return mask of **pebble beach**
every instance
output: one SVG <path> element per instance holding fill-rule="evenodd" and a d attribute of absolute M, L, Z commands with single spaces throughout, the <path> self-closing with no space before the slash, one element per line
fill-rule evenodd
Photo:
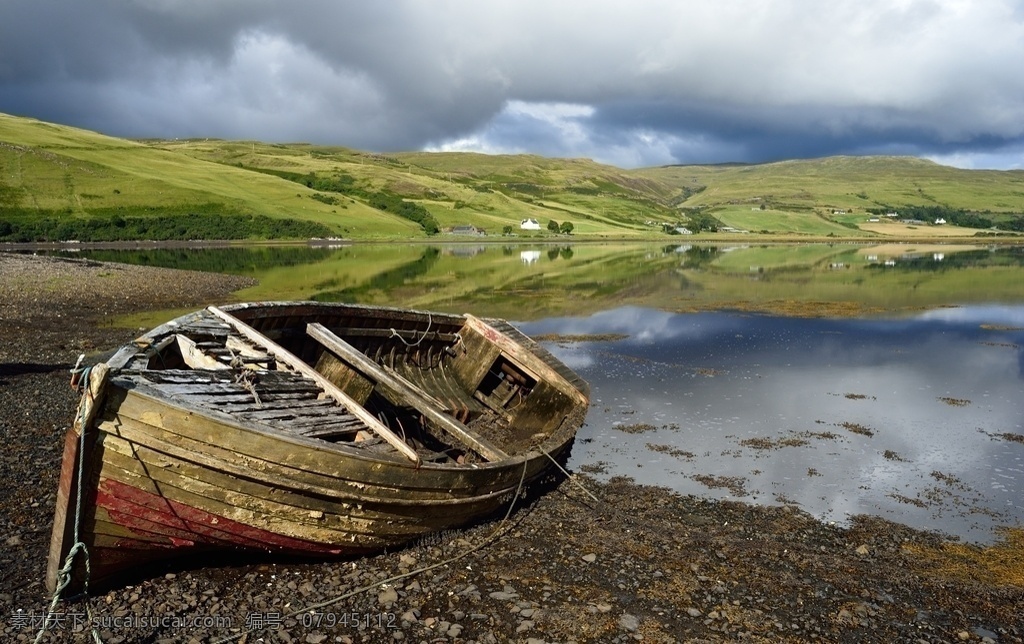
<path fill-rule="evenodd" d="M 822 523 L 794 506 L 762 506 L 681 495 L 621 478 L 604 479 L 574 472 L 554 474 L 539 487 L 524 491 L 509 512 L 462 530 L 433 535 L 402 550 L 353 559 L 309 560 L 217 556 L 143 570 L 123 583 L 59 602 L 42 642 L 339 642 L 856 642 L 1024 642 L 1024 536 L 1014 533 L 996 545 L 982 549 L 877 518 L 856 517 L 845 527 Z M 0 253 L 0 486 L 0 642 L 34 642 L 52 599 L 43 584 L 63 440 L 78 401 L 69 384 L 69 371 L 81 353 L 93 362 L 138 334 L 139 330 L 110 326 L 111 318 L 148 310 L 195 307 L 229 301 L 231 293 L 251 283 L 246 278 L 71 259 Z"/>

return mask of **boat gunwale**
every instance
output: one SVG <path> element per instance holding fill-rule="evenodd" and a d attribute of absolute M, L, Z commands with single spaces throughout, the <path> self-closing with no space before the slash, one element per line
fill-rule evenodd
<path fill-rule="evenodd" d="M 222 324 L 229 332 L 231 326 L 208 314 L 206 309 L 201 309 L 180 316 L 152 329 L 124 347 L 109 360 L 112 381 L 130 380 L 134 386 L 126 387 L 172 406 L 185 408 L 205 416 L 214 422 L 225 422 L 240 430 L 251 430 L 266 436 L 283 440 L 299 447 L 342 454 L 368 462 L 394 466 L 399 465 L 410 470 L 425 469 L 442 472 L 493 471 L 521 464 L 525 461 L 560 452 L 573 437 L 583 423 L 582 417 L 576 427 L 558 427 L 546 440 L 522 452 L 508 454 L 506 459 L 461 464 L 424 461 L 417 464 L 396 453 L 373 453 L 348 443 L 330 441 L 293 434 L 256 420 L 240 420 L 226 412 L 218 412 L 216 408 L 184 401 L 175 395 L 162 391 L 158 383 L 141 382 L 144 372 L 164 370 L 127 366 L 133 360 L 147 360 L 153 356 L 164 339 L 183 332 L 187 335 L 189 325 L 205 319 Z M 272 301 L 268 302 L 250 302 L 225 305 L 221 309 L 231 312 L 262 309 L 278 312 L 279 317 L 295 316 L 299 313 L 285 314 L 282 309 L 294 308 L 322 309 L 310 315 L 325 315 L 331 310 L 363 312 L 369 316 L 378 310 L 403 315 L 408 319 L 443 318 L 454 324 L 465 324 L 468 316 L 372 305 L 297 301 Z M 570 383 L 585 399 L 590 394 Z"/>
<path fill-rule="evenodd" d="M 317 452 L 327 451 L 334 455 L 339 454 L 362 461 L 369 465 L 383 465 L 415 471 L 427 470 L 439 473 L 463 474 L 469 472 L 479 472 L 488 474 L 522 465 L 526 461 L 530 461 L 543 457 L 543 452 L 535 447 L 500 461 L 460 464 L 442 464 L 422 461 L 419 466 L 395 453 L 376 453 L 345 443 L 332 442 L 289 433 L 254 421 L 241 421 L 229 414 L 222 412 L 213 415 L 214 409 L 199 408 L 190 405 L 186 408 L 180 401 L 154 390 L 145 384 L 126 390 L 181 411 L 198 414 L 215 423 L 224 424 L 243 432 L 254 432 L 263 436 Z M 544 452 L 555 456 L 570 439 L 571 435 Z M 122 382 L 122 377 L 115 376 L 110 383 L 116 386 Z M 266 461 L 284 466 L 293 467 L 276 461 Z"/>

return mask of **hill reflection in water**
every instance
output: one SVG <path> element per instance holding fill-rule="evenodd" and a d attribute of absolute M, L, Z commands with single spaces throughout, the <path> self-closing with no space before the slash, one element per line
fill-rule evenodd
<path fill-rule="evenodd" d="M 821 518 L 842 523 L 851 514 L 870 514 L 983 542 L 992 540 L 994 526 L 1024 523 L 1024 306 L 975 306 L 938 309 L 907 318 L 867 319 L 810 319 L 724 313 L 677 314 L 629 306 L 581 318 L 557 318 L 520 325 L 530 335 L 628 337 L 609 341 L 549 341 L 545 344 L 591 383 L 593 390 L 591 412 L 574 448 L 569 467 L 608 476 L 624 475 L 646 484 L 665 486 L 682 493 L 763 503 L 793 503 Z"/>

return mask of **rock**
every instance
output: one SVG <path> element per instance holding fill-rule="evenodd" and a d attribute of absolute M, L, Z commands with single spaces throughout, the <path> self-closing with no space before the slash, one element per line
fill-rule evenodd
<path fill-rule="evenodd" d="M 400 566 L 405 567 L 411 568 L 415 566 L 419 561 L 413 556 L 409 554 L 402 554 L 400 557 Z"/>
<path fill-rule="evenodd" d="M 582 560 L 588 563 L 592 563 L 596 561 L 597 559 L 597 555 L 592 553 L 582 556 Z"/>
<path fill-rule="evenodd" d="M 21 536 L 16 534 L 9 537 L 5 540 L 5 545 L 9 547 L 21 545 L 23 542 Z"/>
<path fill-rule="evenodd" d="M 623 629 L 629 632 L 635 632 L 639 627 L 640 622 L 636 616 L 629 614 L 623 614 L 618 621 L 619 626 Z"/>
<path fill-rule="evenodd" d="M 503 591 L 498 591 L 492 592 L 488 595 L 492 598 L 501 601 L 509 601 L 518 597 L 519 597 L 518 593 L 508 587 Z"/>
<path fill-rule="evenodd" d="M 400 616 L 400 620 L 412 624 L 417 623 L 419 615 L 418 611 L 410 610 L 405 612 Z"/>
<path fill-rule="evenodd" d="M 528 620 L 524 620 L 516 627 L 515 632 L 518 633 L 522 633 L 531 630 L 535 627 L 535 622 Z"/>
<path fill-rule="evenodd" d="M 398 599 L 398 593 L 396 588 L 392 587 L 387 587 L 378 594 L 378 600 L 380 604 L 384 606 L 395 603 Z"/>
<path fill-rule="evenodd" d="M 870 552 L 868 547 L 866 544 L 862 544 L 857 548 L 855 552 L 860 555 L 868 555 Z"/>
<path fill-rule="evenodd" d="M 702 616 L 702 612 L 694 607 L 690 607 L 686 609 L 687 614 L 691 617 L 697 618 Z"/>

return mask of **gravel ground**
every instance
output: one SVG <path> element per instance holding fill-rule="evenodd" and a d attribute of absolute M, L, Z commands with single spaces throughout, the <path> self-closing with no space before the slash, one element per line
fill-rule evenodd
<path fill-rule="evenodd" d="M 235 560 L 223 558 L 140 572 L 134 581 L 59 605 L 60 625 L 41 639 L 48 642 L 89 642 L 87 610 L 102 642 L 538 642 L 863 642 L 1024 642 L 1024 544 L 984 549 L 970 548 L 878 519 L 859 517 L 848 529 L 825 525 L 796 509 L 704 500 L 614 479 L 604 483 L 579 474 L 572 481 L 561 478 L 523 496 L 506 521 L 500 517 L 463 531 L 441 534 L 400 551 L 343 561 Z M 130 266 L 0 254 L 0 432 L 5 448 L 1 451 L 0 548 L 0 642 L 32 641 L 49 601 L 43 580 L 63 434 L 77 402 L 68 385 L 68 371 L 78 354 L 110 350 L 131 338 L 133 331 L 101 326 L 106 316 L 142 310 L 205 305 L 222 300 L 246 281 L 231 277 Z"/>

